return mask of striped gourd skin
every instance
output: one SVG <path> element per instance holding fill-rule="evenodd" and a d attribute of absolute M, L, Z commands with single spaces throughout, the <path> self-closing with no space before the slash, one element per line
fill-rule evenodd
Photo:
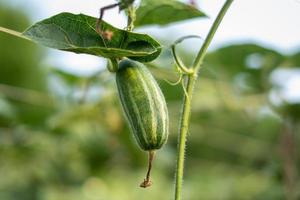
<path fill-rule="evenodd" d="M 169 121 L 168 112 L 165 99 L 156 81 L 148 69 L 144 65 L 128 60 L 122 60 L 119 65 L 119 69 L 116 74 L 116 79 L 120 100 L 127 119 L 130 125 L 130 127 L 140 147 L 144 150 L 151 150 L 160 149 L 167 139 L 168 135 Z"/>

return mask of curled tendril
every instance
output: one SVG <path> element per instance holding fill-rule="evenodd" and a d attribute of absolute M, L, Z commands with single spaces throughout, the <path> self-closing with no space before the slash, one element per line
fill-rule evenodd
<path fill-rule="evenodd" d="M 190 99 L 187 91 L 184 83 L 184 79 L 182 79 L 181 83 L 184 93 L 186 97 L 187 101 L 190 101 Z"/>
<path fill-rule="evenodd" d="M 183 75 L 180 75 L 179 79 L 177 81 L 173 82 L 170 81 L 165 79 L 163 80 L 165 81 L 169 84 L 173 86 L 175 86 L 179 84 L 182 80 Z"/>
<path fill-rule="evenodd" d="M 173 54 L 176 65 L 176 68 L 179 75 L 179 80 L 174 83 L 171 82 L 166 80 L 165 81 L 172 85 L 178 85 L 180 82 L 183 89 L 183 91 L 188 102 L 189 101 L 190 101 L 184 82 L 185 78 L 183 78 L 187 75 L 193 74 L 194 72 L 194 70 L 190 68 L 186 67 L 182 60 L 180 59 L 176 52 L 176 46 L 180 43 L 187 39 L 194 38 L 203 39 L 199 36 L 195 35 L 187 35 L 189 36 L 185 36 L 178 39 L 171 45 L 172 53 Z"/>
<path fill-rule="evenodd" d="M 186 67 L 182 60 L 179 57 L 176 52 L 176 48 L 177 44 L 181 43 L 182 42 L 187 39 L 194 38 L 198 38 L 202 39 L 202 38 L 196 35 L 190 35 L 182 37 L 177 40 L 171 45 L 172 53 L 174 57 L 175 61 L 177 65 L 180 69 L 183 74 L 190 74 L 194 73 L 194 70 Z"/>
<path fill-rule="evenodd" d="M 181 70 L 178 66 L 179 65 L 174 66 L 176 67 L 176 71 L 179 75 L 179 77 L 177 81 L 173 82 L 169 81 L 170 80 L 164 79 L 164 81 L 165 81 L 169 84 L 173 86 L 175 86 L 179 84 L 182 80 L 183 76 L 183 74 Z"/>

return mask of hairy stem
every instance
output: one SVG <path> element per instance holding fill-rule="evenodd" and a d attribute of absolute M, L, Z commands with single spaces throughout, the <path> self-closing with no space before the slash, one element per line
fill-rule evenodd
<path fill-rule="evenodd" d="M 197 80 L 197 75 L 201 67 L 204 58 L 207 52 L 207 50 L 221 22 L 226 13 L 230 6 L 233 0 L 227 0 L 220 11 L 211 28 L 197 56 L 193 65 L 194 73 L 188 75 L 187 78 L 185 87 L 186 87 L 187 94 L 184 96 L 182 108 L 182 113 L 180 121 L 178 144 L 177 163 L 175 178 L 175 200 L 181 200 L 182 194 L 182 187 L 184 168 L 184 163 L 185 149 L 187 137 L 190 121 L 191 105 L 191 101 L 195 84 Z"/>
<path fill-rule="evenodd" d="M 184 95 L 182 110 L 182 114 L 180 122 L 179 134 L 178 143 L 177 166 L 176 168 L 175 183 L 175 200 L 180 200 L 181 198 L 182 188 L 184 165 L 185 147 L 186 143 L 190 117 L 191 107 L 191 100 L 195 83 L 196 79 L 197 79 L 196 74 L 198 73 L 194 73 L 194 75 L 187 75 L 186 92 L 188 94 Z"/>

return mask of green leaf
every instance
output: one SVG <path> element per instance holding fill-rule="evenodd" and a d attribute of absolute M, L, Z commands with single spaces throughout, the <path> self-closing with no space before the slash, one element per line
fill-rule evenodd
<path fill-rule="evenodd" d="M 172 23 L 199 17 L 205 17 L 206 15 L 201 11 L 191 5 L 186 4 L 173 0 L 144 0 L 141 4 L 136 13 L 136 17 L 135 26 L 154 25 L 166 25 Z"/>
<path fill-rule="evenodd" d="M 97 78 L 98 80 L 100 76 L 99 76 L 101 72 L 96 72 L 98 73 L 93 74 L 90 76 L 85 76 L 73 74 L 63 70 L 59 68 L 51 68 L 50 73 L 59 78 L 63 80 L 66 84 L 71 85 L 82 84 L 82 81 L 87 81 L 87 79 L 90 83 L 93 82 L 97 81 Z"/>
<path fill-rule="evenodd" d="M 297 67 L 295 68 L 300 68 L 300 52 L 298 52 L 290 56 L 287 56 L 286 60 L 284 62 L 282 67 L 288 67 L 292 68 Z"/>
<path fill-rule="evenodd" d="M 81 14 L 77 15 L 69 13 L 62 13 L 37 23 L 25 31 L 23 35 L 38 43 L 51 48 L 78 53 L 82 53 L 105 57 L 106 58 L 114 58 L 127 57 L 137 61 L 146 62 L 154 60 L 161 52 L 161 47 L 159 43 L 148 35 L 129 32 L 124 30 L 118 29 L 103 21 L 101 24 L 101 30 L 112 33 L 112 38 L 110 39 L 102 37 L 97 33 L 95 28 L 97 19 L 92 17 Z"/>
<path fill-rule="evenodd" d="M 207 68 L 209 69 L 208 73 L 213 77 L 219 79 L 232 81 L 232 82 L 240 92 L 249 93 L 264 93 L 268 91 L 272 86 L 269 80 L 269 77 L 273 70 L 275 70 L 284 61 L 285 57 L 277 51 L 270 49 L 254 44 L 248 43 L 250 44 L 239 44 L 223 47 L 207 55 L 206 60 Z"/>
<path fill-rule="evenodd" d="M 284 102 L 284 104 L 277 108 L 277 111 L 286 118 L 288 118 L 292 119 L 296 121 L 300 121 L 300 103 L 298 102 L 299 103 L 294 103 Z"/>

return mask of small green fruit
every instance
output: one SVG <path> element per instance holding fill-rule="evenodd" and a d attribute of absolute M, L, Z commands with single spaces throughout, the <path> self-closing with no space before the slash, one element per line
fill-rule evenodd
<path fill-rule="evenodd" d="M 168 112 L 165 99 L 156 81 L 148 69 L 143 65 L 127 59 L 120 62 L 118 71 L 116 73 L 116 79 L 120 100 L 131 129 L 139 145 L 142 149 L 147 151 L 160 149 L 166 141 L 168 136 L 169 122 Z"/>
<path fill-rule="evenodd" d="M 116 79 L 120 100 L 128 122 L 137 142 L 142 149 L 148 151 L 149 153 L 148 169 L 146 177 L 139 187 L 145 188 L 151 186 L 152 182 L 150 180 L 150 174 L 155 153 L 155 150 L 160 149 L 166 141 L 168 136 L 169 122 L 168 112 L 165 99 L 156 81 L 148 69 L 143 65 L 127 59 L 120 62 L 116 75 Z"/>

